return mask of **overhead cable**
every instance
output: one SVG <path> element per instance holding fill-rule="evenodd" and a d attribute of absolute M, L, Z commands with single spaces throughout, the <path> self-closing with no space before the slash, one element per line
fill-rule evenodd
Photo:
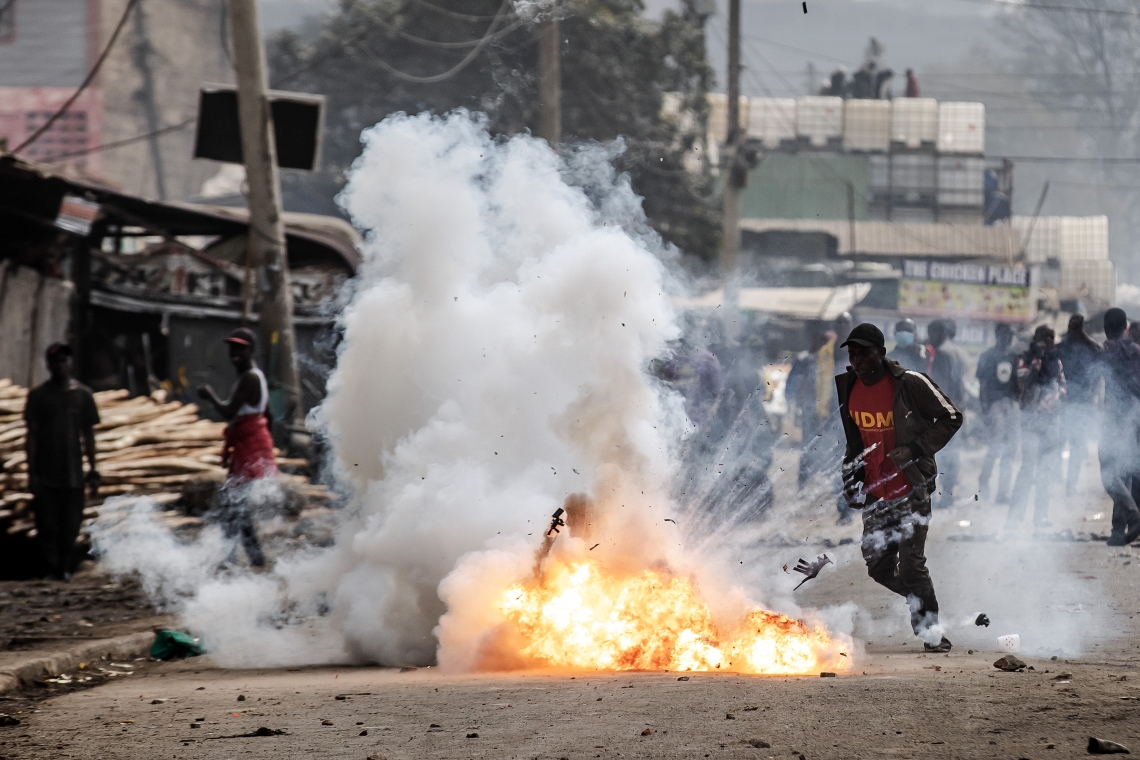
<path fill-rule="evenodd" d="M 42 163 L 54 163 L 62 160 L 121 147 L 146 140 L 150 138 L 168 133 L 182 130 L 195 123 L 197 118 L 190 118 L 180 123 L 168 126 L 129 138 L 112 142 L 89 147 L 81 150 L 64 153 L 42 159 Z"/>
<path fill-rule="evenodd" d="M 498 26 L 510 5 L 510 0 L 505 0 L 480 41 L 463 59 L 450 69 L 440 74 L 432 76 L 419 76 L 400 71 L 382 59 L 377 59 L 376 63 L 391 74 L 401 80 L 419 84 L 430 84 L 446 80 L 463 70 L 470 62 L 474 60 L 483 49 L 494 37 Z"/>
<path fill-rule="evenodd" d="M 1004 6 L 1021 9 L 1078 13 L 1115 16 L 1140 17 L 1140 11 L 1098 8 L 1021 2 L 1017 0 L 959 0 L 963 2 L 978 4 Z"/>

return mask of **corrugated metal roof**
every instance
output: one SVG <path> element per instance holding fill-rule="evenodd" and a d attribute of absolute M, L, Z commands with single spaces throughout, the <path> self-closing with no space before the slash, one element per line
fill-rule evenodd
<path fill-rule="evenodd" d="M 832 235 L 838 240 L 838 255 L 846 256 L 938 258 L 963 257 L 1013 262 L 1019 261 L 1020 237 L 1009 225 L 960 225 L 940 223 L 920 224 L 874 221 L 859 221 L 825 220 L 771 219 L 741 219 L 740 230 L 758 233 L 770 231 L 805 232 L 824 232 Z M 852 244 L 852 227 L 854 227 L 854 244 Z"/>

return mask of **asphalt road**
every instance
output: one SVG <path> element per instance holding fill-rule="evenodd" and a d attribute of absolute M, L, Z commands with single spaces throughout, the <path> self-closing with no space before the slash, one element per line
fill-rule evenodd
<path fill-rule="evenodd" d="M 827 608 L 854 602 L 853 633 L 863 645 L 854 654 L 854 670 L 838 677 L 756 677 L 720 674 L 624 673 L 454 675 L 428 669 L 332 668 L 244 671 L 213 669 L 208 658 L 172 663 L 133 663 L 135 672 L 86 690 L 45 689 L 34 702 L 25 694 L 0 703 L 0 712 L 20 710 L 21 725 L 0 728 L 0 758 L 369 758 L 722 758 L 1055 758 L 1083 756 L 1090 735 L 1121 742 L 1140 753 L 1140 601 L 1136 598 L 1140 550 L 1111 548 L 1089 538 L 1105 526 L 1107 500 L 1097 488 L 1095 464 L 1088 464 L 1082 493 L 1055 501 L 1052 528 L 1035 534 L 1030 526 L 1003 532 L 1005 508 L 966 497 L 956 509 L 936 512 L 927 553 L 954 649 L 949 655 L 925 655 L 905 624 L 905 605 L 868 580 L 855 544 L 839 543 L 858 534 L 858 526 L 837 526 L 827 505 L 809 505 L 768 523 L 741 567 L 764 567 L 825 551 L 837 562 L 794 596 L 803 607 Z M 998 635 L 1018 632 L 1029 671 L 1008 673 L 995 670 Z M 972 625 L 979 610 L 994 621 L 988 629 Z M 282 734 L 242 737 L 263 727 Z M 979 452 L 967 452 L 967 467 L 976 467 Z"/>

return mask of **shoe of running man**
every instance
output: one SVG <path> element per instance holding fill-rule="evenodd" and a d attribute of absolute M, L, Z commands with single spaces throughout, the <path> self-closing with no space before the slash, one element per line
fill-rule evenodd
<path fill-rule="evenodd" d="M 952 645 L 949 639 L 943 636 L 938 645 L 933 645 L 924 642 L 924 651 L 928 653 L 946 653 L 951 651 Z"/>

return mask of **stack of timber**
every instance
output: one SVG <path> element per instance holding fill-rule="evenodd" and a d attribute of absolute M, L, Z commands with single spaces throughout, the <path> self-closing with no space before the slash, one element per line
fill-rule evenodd
<path fill-rule="evenodd" d="M 206 479 L 221 482 L 227 474 L 221 463 L 224 423 L 199 418 L 197 405 L 165 400 L 165 391 L 132 398 L 126 389 L 94 393 L 101 421 L 95 428 L 97 465 L 102 478 L 97 499 L 88 498 L 84 518 L 96 517 L 105 499 L 114 496 L 147 496 L 168 511 L 162 516 L 172 527 L 183 526 L 188 518 L 176 510 L 185 483 Z M 27 389 L 0 378 L 0 530 L 11 536 L 35 536 L 31 494 L 28 487 L 23 414 Z M 280 477 L 309 501 L 326 504 L 331 496 L 325 487 L 310 484 L 304 475 L 284 474 Z M 278 452 L 278 466 L 284 470 L 305 472 L 307 460 L 281 458 Z"/>

